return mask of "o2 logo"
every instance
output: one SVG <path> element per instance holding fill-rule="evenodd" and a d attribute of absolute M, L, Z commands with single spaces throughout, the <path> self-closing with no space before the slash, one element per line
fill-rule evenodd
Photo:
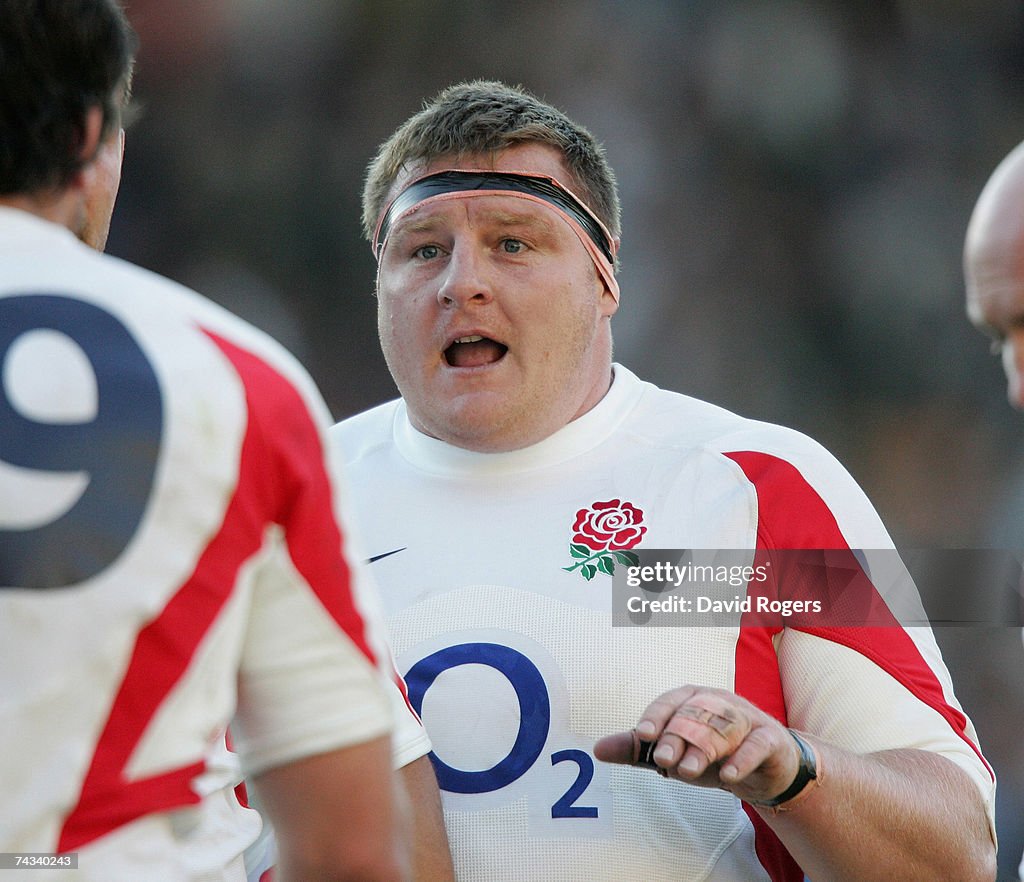
<path fill-rule="evenodd" d="M 427 700 L 425 723 L 436 748 L 430 756 L 447 805 L 469 808 L 490 808 L 525 796 L 535 835 L 565 833 L 566 820 L 583 820 L 591 835 L 602 836 L 611 826 L 611 800 L 606 771 L 596 763 L 587 745 L 568 732 L 568 697 L 563 678 L 551 658 L 535 644 L 527 647 L 532 657 L 506 643 L 526 641 L 519 635 L 503 635 L 502 642 L 474 640 L 436 649 L 412 664 L 405 675 L 410 701 L 417 713 L 424 717 L 425 700 L 432 689 L 444 692 L 434 704 Z M 457 757 L 473 753 L 474 739 L 511 738 L 512 719 L 519 722 L 507 753 L 487 768 L 473 770 L 456 767 Z M 504 681 L 505 689 L 493 689 L 496 678 Z M 450 690 L 461 688 L 459 696 Z"/>
<path fill-rule="evenodd" d="M 49 589 L 75 585 L 103 571 L 120 556 L 138 530 L 148 503 L 159 458 L 163 424 L 163 400 L 158 378 L 144 351 L 116 316 L 95 305 L 61 295 L 41 294 L 0 298 L 0 478 L 5 489 L 0 502 L 0 587 Z M 54 480 L 77 475 L 84 479 L 79 494 L 41 519 L 25 513 L 53 509 Z M 64 402 L 69 382 L 77 394 L 78 401 Z"/>

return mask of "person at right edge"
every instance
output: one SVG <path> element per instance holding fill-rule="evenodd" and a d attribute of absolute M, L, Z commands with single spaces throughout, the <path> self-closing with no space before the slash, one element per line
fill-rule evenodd
<path fill-rule="evenodd" d="M 681 882 L 871 882 L 980 882 L 994 878 L 993 774 L 984 759 L 928 627 L 739 623 L 738 627 L 613 627 L 612 575 L 642 549 L 740 549 L 753 560 L 777 563 L 787 549 L 893 549 L 891 540 L 862 491 L 830 454 L 798 432 L 746 419 L 645 382 L 612 359 L 611 319 L 618 307 L 619 208 L 612 170 L 591 134 L 546 102 L 502 83 L 477 81 L 446 89 L 388 138 L 370 164 L 364 194 L 364 227 L 377 259 L 378 328 L 384 354 L 402 398 L 342 422 L 333 436 L 345 460 L 362 533 L 386 610 L 397 661 L 430 738 L 458 877 L 463 882 Z M 752 580 L 736 593 L 761 590 Z"/>
<path fill-rule="evenodd" d="M 1024 411 L 1024 142 L 1008 154 L 991 174 L 976 203 L 967 228 L 964 251 L 964 271 L 966 287 L 966 306 L 968 317 L 977 328 L 992 338 L 995 351 L 1000 355 L 1007 382 L 1007 394 L 1010 406 Z M 1024 881 L 1024 857 L 1019 869 L 1019 878 Z"/>

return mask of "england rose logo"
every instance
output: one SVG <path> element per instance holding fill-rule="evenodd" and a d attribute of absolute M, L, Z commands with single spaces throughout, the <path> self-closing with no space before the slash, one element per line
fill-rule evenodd
<path fill-rule="evenodd" d="M 615 499 L 596 503 L 578 511 L 572 530 L 570 553 L 577 562 L 562 569 L 569 572 L 578 571 L 589 582 L 598 572 L 613 575 L 616 561 L 627 566 L 636 566 L 639 562 L 638 555 L 629 551 L 639 543 L 647 529 L 643 524 L 643 511 L 628 502 Z"/>

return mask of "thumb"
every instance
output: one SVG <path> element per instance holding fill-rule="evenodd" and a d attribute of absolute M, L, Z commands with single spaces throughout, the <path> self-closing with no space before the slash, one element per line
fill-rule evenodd
<path fill-rule="evenodd" d="M 631 764 L 635 763 L 633 732 L 627 731 L 605 736 L 596 742 L 594 748 L 594 754 L 597 759 L 605 762 L 623 764 Z"/>

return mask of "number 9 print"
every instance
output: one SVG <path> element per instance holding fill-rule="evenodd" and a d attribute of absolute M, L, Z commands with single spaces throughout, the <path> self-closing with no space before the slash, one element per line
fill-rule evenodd
<path fill-rule="evenodd" d="M 9 481 L 25 488 L 18 498 L 0 499 L 0 588 L 50 589 L 75 585 L 105 570 L 124 552 L 141 523 L 151 492 L 159 457 L 163 423 L 163 401 L 159 381 L 145 353 L 119 319 L 97 306 L 64 296 L 43 294 L 0 298 L 0 469 L 6 470 Z M 65 401 L 53 391 L 71 380 L 75 401 Z M 77 478 L 81 489 L 68 500 L 66 483 Z M 75 357 L 54 360 L 54 351 Z"/>

